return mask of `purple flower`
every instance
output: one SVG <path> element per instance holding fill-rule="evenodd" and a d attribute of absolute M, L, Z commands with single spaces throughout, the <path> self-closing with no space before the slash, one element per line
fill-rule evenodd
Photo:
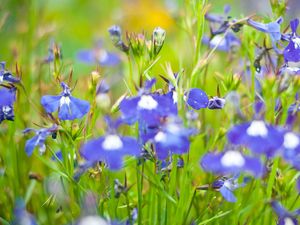
<path fill-rule="evenodd" d="M 222 152 L 219 153 L 215 152 L 208 153 L 204 155 L 201 161 L 201 165 L 204 170 L 219 174 L 229 174 L 227 173 L 235 174 L 243 171 L 248 172 L 252 174 L 256 177 L 262 176 L 264 172 L 264 168 L 259 159 L 252 157 L 244 155 L 238 151 L 231 150 Z"/>
<path fill-rule="evenodd" d="M 226 100 L 223 98 L 218 97 L 214 97 L 210 99 L 209 98 L 208 107 L 210 109 L 221 109 L 225 106 Z"/>
<path fill-rule="evenodd" d="M 283 21 L 282 17 L 279 17 L 275 22 L 271 22 L 266 24 L 254 21 L 255 20 L 249 19 L 247 20 L 248 24 L 258 30 L 269 34 L 273 44 L 281 40 L 281 35 L 282 37 L 280 30 L 280 25 Z"/>
<path fill-rule="evenodd" d="M 25 151 L 28 156 L 31 156 L 35 148 L 35 147 L 39 147 L 39 151 L 41 155 L 42 154 L 44 153 L 46 149 L 45 142 L 46 138 L 56 132 L 58 128 L 57 125 L 53 125 L 52 127 L 48 128 L 43 128 L 38 130 L 31 128 L 27 128 L 22 132 L 25 134 L 33 131 L 34 133 L 35 131 L 35 136 L 34 136 L 30 139 L 26 141 L 25 147 Z"/>
<path fill-rule="evenodd" d="M 7 63 L 3 62 L 0 62 L 0 84 L 4 82 L 13 83 L 19 83 L 20 81 L 20 79 L 16 77 L 10 72 L 5 70 L 5 64 Z"/>
<path fill-rule="evenodd" d="M 14 211 L 14 219 L 12 224 L 15 225 L 37 225 L 37 223 L 35 219 L 31 214 L 26 211 L 26 207 L 24 201 L 19 199 L 16 201 L 16 205 Z"/>
<path fill-rule="evenodd" d="M 300 210 L 293 211 L 295 212 L 290 212 L 285 209 L 281 204 L 276 201 L 272 201 L 271 204 L 271 205 L 278 217 L 277 225 L 298 225 L 298 220 L 297 222 L 296 216 L 298 216 L 300 212 L 298 211 Z"/>
<path fill-rule="evenodd" d="M 290 37 L 289 43 L 285 49 L 284 50 L 283 55 L 286 62 L 290 62 L 288 61 L 295 62 L 299 62 L 300 60 L 300 38 L 297 34 L 296 32 L 299 24 L 299 20 L 297 19 L 290 21 L 290 26 L 292 30 L 292 33 Z"/>
<path fill-rule="evenodd" d="M 0 102 L 0 123 L 4 120 L 8 120 L 12 121 L 14 120 L 14 116 L 13 105 L 16 99 L 16 88 L 9 88 L 11 89 L 6 88 L 2 87 L 4 88 L 0 88 L 0 97 L 1 95 Z"/>
<path fill-rule="evenodd" d="M 211 48 L 215 48 L 220 51 L 229 52 L 235 48 L 236 48 L 240 47 L 241 43 L 239 39 L 234 33 L 230 32 L 228 32 L 225 36 L 224 38 L 223 35 L 217 35 L 215 36 L 211 39 L 206 36 L 203 37 L 202 42 L 207 45 Z"/>
<path fill-rule="evenodd" d="M 93 49 L 88 49 L 79 51 L 77 55 L 77 58 L 81 61 L 88 64 L 92 64 L 97 63 L 101 66 L 114 66 L 119 64 L 120 63 L 120 59 L 118 55 L 114 53 L 108 52 L 107 51 L 103 49 L 102 42 L 103 41 L 98 41 Z"/>
<path fill-rule="evenodd" d="M 64 120 L 72 120 L 76 119 L 81 118 L 89 111 L 90 107 L 89 103 L 87 101 L 78 99 L 73 97 L 72 97 L 70 88 L 63 82 L 61 82 L 61 87 L 63 88 L 63 92 L 59 95 L 57 96 L 53 96 L 47 95 L 42 97 L 41 102 L 47 113 L 52 113 L 58 110 L 58 115 L 59 119 Z"/>
<path fill-rule="evenodd" d="M 208 105 L 209 101 L 208 97 L 204 91 L 200 89 L 196 88 L 192 88 L 187 92 L 185 98 L 186 96 L 186 101 L 187 105 L 188 105 L 194 109 L 198 110 L 202 108 L 206 108 Z"/>
<path fill-rule="evenodd" d="M 273 156 L 278 149 L 279 149 L 283 142 L 283 137 L 282 132 L 275 127 L 267 124 L 261 120 L 254 120 L 251 122 L 244 123 L 236 125 L 229 130 L 227 135 L 228 139 L 232 144 L 239 145 L 243 145 L 251 149 L 255 153 L 261 154 L 265 154 L 269 157 Z"/>

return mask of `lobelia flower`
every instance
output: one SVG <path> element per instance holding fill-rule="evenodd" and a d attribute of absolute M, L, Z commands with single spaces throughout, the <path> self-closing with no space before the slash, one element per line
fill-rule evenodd
<path fill-rule="evenodd" d="M 50 41 L 50 45 L 48 49 L 48 56 L 45 57 L 44 60 L 45 63 L 49 63 L 59 59 L 60 61 L 62 58 L 62 53 L 61 46 L 56 43 L 52 40 Z"/>
<path fill-rule="evenodd" d="M 144 124 L 148 126 L 155 126 L 159 124 L 162 117 L 165 117 L 169 115 L 177 115 L 177 109 L 176 104 L 174 104 L 173 96 L 169 95 L 161 95 L 157 93 L 150 93 L 150 89 L 155 82 L 155 78 L 150 81 L 146 82 L 145 87 L 141 89 L 137 97 L 128 97 L 122 100 L 119 106 L 120 110 L 122 113 L 122 118 L 125 122 L 129 124 L 133 124 L 138 121 L 140 123 Z"/>
<path fill-rule="evenodd" d="M 27 128 L 22 132 L 25 134 L 29 133 L 30 132 L 35 132 L 35 136 L 34 136 L 30 139 L 26 141 L 25 147 L 25 151 L 28 156 L 31 156 L 33 152 L 36 147 L 39 147 L 39 153 L 42 154 L 44 153 L 46 149 L 45 142 L 46 138 L 56 132 L 58 128 L 57 125 L 53 125 L 52 127 L 48 128 L 43 128 L 38 130 L 31 128 Z"/>
<path fill-rule="evenodd" d="M 157 157 L 161 160 L 165 160 L 168 156 L 170 156 L 174 154 L 183 154 L 188 152 L 190 145 L 189 136 L 196 133 L 196 129 L 189 129 L 184 127 L 181 120 L 179 118 L 175 117 L 169 117 L 166 123 L 162 125 L 156 133 L 152 140 Z"/>
<path fill-rule="evenodd" d="M 298 225 L 298 221 L 297 221 L 296 217 L 300 215 L 300 211 L 299 209 L 294 211 L 295 212 L 290 212 L 285 209 L 280 203 L 276 201 L 272 201 L 271 204 L 272 207 L 276 214 L 277 214 L 278 218 L 277 224 L 280 225 Z"/>
<path fill-rule="evenodd" d="M 289 66 L 286 64 L 284 64 L 279 70 L 279 75 L 286 75 L 284 74 L 293 75 L 300 75 L 300 69 L 299 67 L 295 67 Z"/>
<path fill-rule="evenodd" d="M 114 53 L 108 52 L 107 51 L 103 49 L 103 45 L 102 41 L 97 41 L 94 48 L 92 49 L 88 49 L 79 51 L 77 55 L 77 59 L 85 63 L 89 64 L 93 64 L 97 63 L 101 66 L 115 66 L 119 64 L 120 63 L 120 59 L 118 55 Z"/>
<path fill-rule="evenodd" d="M 122 32 L 120 27 L 116 25 L 112 25 L 108 30 L 111 39 L 114 45 L 122 51 L 124 52 L 128 52 L 129 48 L 123 41 L 122 38 Z"/>
<path fill-rule="evenodd" d="M 61 86 L 63 90 L 61 94 L 57 96 L 46 95 L 42 97 L 41 102 L 43 106 L 47 113 L 52 113 L 58 110 L 58 115 L 59 119 L 64 120 L 72 120 L 82 118 L 89 111 L 90 107 L 89 103 L 87 101 L 78 99 L 74 97 L 72 97 L 70 88 L 63 82 L 61 82 Z"/>
<path fill-rule="evenodd" d="M 5 67 L 6 63 L 4 62 L 0 62 L 0 84 L 4 82 L 11 83 L 19 83 L 20 81 L 20 79 L 16 77 L 10 72 L 5 70 Z"/>
<path fill-rule="evenodd" d="M 93 164 L 99 161 L 105 161 L 107 164 L 109 169 L 114 170 L 118 170 L 122 168 L 123 164 L 123 157 L 127 155 L 134 156 L 139 156 L 141 152 L 141 147 L 135 138 L 127 136 L 122 136 L 116 133 L 116 128 L 120 125 L 122 121 L 120 119 L 113 123 L 107 116 L 106 121 L 108 126 L 108 130 L 106 134 L 96 139 L 89 140 L 88 142 L 83 145 L 80 151 L 81 156 L 86 159 L 89 163 Z"/>
<path fill-rule="evenodd" d="M 269 34 L 273 45 L 274 47 L 276 42 L 280 41 L 282 36 L 280 30 L 280 25 L 283 21 L 282 17 L 279 17 L 275 22 L 271 22 L 266 24 L 254 21 L 255 20 L 249 19 L 247 20 L 248 24 L 258 30 Z"/>
<path fill-rule="evenodd" d="M 208 106 L 209 109 L 221 109 L 225 106 L 226 100 L 224 98 L 216 97 L 211 98 L 213 99 L 209 99 Z"/>
<path fill-rule="evenodd" d="M 277 127 L 270 125 L 266 124 L 263 120 L 253 120 L 252 122 L 248 122 L 236 125 L 229 130 L 227 134 L 228 139 L 232 144 L 239 145 L 243 145 L 251 149 L 252 152 L 260 154 L 265 154 L 269 157 L 272 157 L 278 149 L 279 149 L 283 142 L 283 137 L 282 132 Z"/>
<path fill-rule="evenodd" d="M 264 167 L 259 159 L 252 157 L 244 155 L 238 151 L 232 150 L 222 152 L 211 152 L 204 155 L 201 160 L 201 165 L 204 170 L 212 172 L 218 174 L 227 174 L 229 173 L 234 174 L 245 171 L 250 173 L 256 177 L 261 177 L 264 172 Z"/>
<path fill-rule="evenodd" d="M 209 101 L 208 97 L 205 92 L 200 89 L 196 88 L 192 88 L 186 93 L 185 98 L 187 105 L 188 105 L 194 109 L 198 110 L 202 108 L 207 108 Z"/>
<path fill-rule="evenodd" d="M 35 219 L 31 214 L 26 211 L 25 204 L 23 200 L 18 199 L 16 202 L 16 205 L 14 211 L 14 219 L 12 225 L 37 225 L 37 223 Z"/>
<path fill-rule="evenodd" d="M 0 97 L 1 95 L 0 102 L 0 123 L 5 120 L 9 120 L 12 121 L 14 120 L 14 116 L 13 105 L 16 99 L 16 88 L 10 88 L 10 89 L 2 87 L 1 89 L 0 87 Z"/>
<path fill-rule="evenodd" d="M 297 34 L 296 32 L 299 24 L 299 20 L 297 19 L 290 21 L 290 26 L 292 30 L 292 33 L 290 37 L 289 43 L 285 49 L 284 48 L 283 54 L 285 61 L 286 62 L 290 62 L 288 61 L 295 62 L 299 62 L 300 60 L 300 38 Z"/>
<path fill-rule="evenodd" d="M 216 47 L 216 50 L 227 52 L 231 52 L 230 51 L 240 47 L 241 43 L 239 39 L 234 33 L 230 32 L 228 32 L 225 36 L 221 35 L 217 35 L 215 36 L 211 39 L 206 36 L 203 37 L 202 42 L 207 45 L 212 49 Z"/>
<path fill-rule="evenodd" d="M 289 131 L 284 133 L 284 141 L 281 147 L 281 152 L 280 152 L 285 160 L 298 170 L 300 170 L 300 136 L 293 132 Z"/>

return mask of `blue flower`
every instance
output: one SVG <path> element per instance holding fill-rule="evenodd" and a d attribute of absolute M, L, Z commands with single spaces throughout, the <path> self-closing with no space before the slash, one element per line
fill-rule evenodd
<path fill-rule="evenodd" d="M 201 165 L 204 170 L 212 172 L 218 174 L 227 174 L 229 173 L 234 174 L 245 171 L 250 173 L 256 177 L 261 177 L 264 172 L 264 167 L 260 161 L 260 160 L 254 157 L 246 156 L 238 151 L 232 150 L 227 151 L 218 153 L 214 152 L 208 153 L 204 155 L 201 161 Z"/>
<path fill-rule="evenodd" d="M 281 147 L 280 152 L 285 160 L 298 170 L 300 170 L 300 136 L 294 132 L 288 131 L 284 133 L 284 141 Z"/>
<path fill-rule="evenodd" d="M 281 204 L 276 201 L 272 201 L 271 204 L 271 205 L 278 217 L 278 221 L 277 224 L 280 225 L 298 225 L 298 220 L 297 222 L 296 216 L 299 216 L 299 210 L 293 211 L 295 212 L 290 212 L 285 209 Z"/>
<path fill-rule="evenodd" d="M 285 75 L 283 74 L 294 75 L 300 75 L 300 69 L 299 67 L 295 67 L 289 66 L 286 64 L 284 64 L 279 70 L 279 75 Z"/>
<path fill-rule="evenodd" d="M 35 147 L 39 147 L 39 151 L 41 155 L 42 154 L 44 153 L 46 149 L 45 142 L 46 138 L 56 132 L 58 128 L 57 125 L 53 125 L 52 127 L 48 128 L 43 128 L 38 130 L 31 128 L 27 128 L 22 132 L 25 134 L 33 131 L 34 133 L 35 131 L 35 136 L 34 136 L 30 139 L 26 141 L 25 147 L 25 151 L 28 156 L 31 156 L 35 148 Z"/>
<path fill-rule="evenodd" d="M 289 43 L 285 49 L 284 48 L 283 55 L 286 62 L 292 61 L 290 62 L 299 62 L 300 60 L 300 38 L 297 34 L 296 32 L 299 24 L 299 20 L 297 19 L 290 21 L 290 25 L 292 30 L 292 34 L 291 34 Z"/>
<path fill-rule="evenodd" d="M 236 125 L 229 130 L 227 135 L 228 139 L 232 144 L 239 145 L 243 145 L 251 149 L 255 153 L 261 154 L 265 154 L 269 157 L 273 156 L 283 143 L 283 138 L 282 131 L 275 127 L 267 124 L 261 120 L 254 120 L 251 122 L 244 123 Z"/>
<path fill-rule="evenodd" d="M 12 225 L 37 225 L 37 223 L 35 219 L 31 214 L 26 211 L 25 204 L 23 200 L 18 199 L 16 202 L 16 205 L 14 211 L 14 219 Z"/>
<path fill-rule="evenodd" d="M 281 40 L 281 35 L 282 37 L 280 30 L 280 25 L 283 21 L 282 17 L 279 17 L 275 22 L 271 22 L 266 24 L 254 21 L 255 20 L 249 19 L 247 20 L 248 24 L 258 30 L 269 34 L 273 44 Z"/>
<path fill-rule="evenodd" d="M 155 135 L 152 140 L 157 157 L 161 160 L 165 160 L 168 156 L 170 156 L 174 154 L 183 154 L 188 152 L 190 145 L 189 136 L 196 133 L 196 130 L 183 127 L 182 121 L 178 118 L 174 117 L 170 117 L 165 124 L 162 125 L 157 131 Z"/>
<path fill-rule="evenodd" d="M 221 109 L 225 106 L 226 100 L 223 98 L 218 97 L 214 97 L 210 99 L 209 98 L 208 107 L 210 109 Z"/>
<path fill-rule="evenodd" d="M 90 107 L 89 103 L 87 101 L 78 99 L 73 97 L 72 97 L 70 88 L 63 82 L 61 82 L 61 87 L 63 88 L 63 92 L 58 96 L 53 96 L 47 95 L 42 97 L 41 102 L 47 113 L 52 113 L 58 110 L 58 115 L 59 119 L 64 120 L 72 120 L 76 119 L 81 118 L 89 111 Z"/>
<path fill-rule="evenodd" d="M 239 39 L 234 33 L 230 32 L 228 32 L 223 38 L 223 35 L 216 35 L 211 39 L 206 36 L 203 37 L 202 42 L 207 45 L 212 49 L 216 47 L 217 50 L 221 51 L 228 52 L 235 49 L 236 48 L 240 47 L 241 43 Z"/>
<path fill-rule="evenodd" d="M 13 83 L 19 83 L 20 81 L 20 79 L 16 77 L 10 72 L 5 70 L 5 64 L 7 63 L 3 62 L 0 62 L 0 84 L 4 82 Z"/>
<path fill-rule="evenodd" d="M 9 88 L 11 89 L 6 88 L 2 87 L 4 88 L 0 88 L 0 97 L 1 95 L 0 102 L 0 123 L 4 120 L 8 120 L 13 121 L 14 119 L 14 114 L 13 105 L 16 99 L 16 88 Z"/>
<path fill-rule="evenodd" d="M 98 63 L 101 66 L 114 66 L 119 64 L 120 63 L 120 59 L 118 55 L 114 53 L 108 52 L 107 51 L 103 49 L 102 42 L 103 41 L 98 41 L 93 49 L 88 49 L 79 51 L 77 55 L 78 60 L 79 60 L 85 63 L 90 64 Z"/>
<path fill-rule="evenodd" d="M 208 105 L 209 101 L 208 97 L 205 92 L 200 89 L 196 88 L 191 88 L 186 94 L 186 101 L 187 105 L 188 105 L 194 109 L 198 110 L 202 108 L 206 108 Z"/>

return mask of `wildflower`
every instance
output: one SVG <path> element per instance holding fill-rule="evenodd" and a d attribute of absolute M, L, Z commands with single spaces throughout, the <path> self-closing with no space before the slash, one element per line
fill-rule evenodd
<path fill-rule="evenodd" d="M 202 108 L 206 108 L 208 106 L 209 102 L 209 101 L 208 97 L 205 92 L 200 89 L 196 88 L 193 88 L 189 90 L 185 97 L 186 97 L 186 101 L 187 105 L 188 105 L 194 109 L 198 110 Z"/>
<path fill-rule="evenodd" d="M 283 137 L 282 132 L 275 127 L 267 124 L 261 120 L 254 120 L 251 122 L 244 123 L 236 125 L 229 130 L 227 136 L 229 141 L 233 144 L 239 145 L 243 145 L 248 147 L 255 153 L 261 154 L 265 154 L 269 157 L 273 156 L 276 151 L 282 145 L 283 141 Z"/>
<path fill-rule="evenodd" d="M 30 139 L 26 141 L 25 147 L 25 151 L 28 156 L 31 156 L 35 148 L 35 147 L 39 147 L 39 153 L 42 154 L 44 153 L 46 149 L 45 142 L 46 138 L 56 132 L 58 128 L 57 125 L 53 125 L 52 127 L 48 128 L 43 128 L 38 130 L 31 128 L 27 128 L 22 132 L 25 134 L 33 131 L 34 133 L 35 131 L 35 136 Z"/>
<path fill-rule="evenodd" d="M 114 53 L 108 52 L 107 51 L 103 49 L 103 46 L 102 41 L 98 41 L 93 49 L 88 49 L 79 51 L 77 55 L 77 58 L 81 61 L 88 64 L 92 64 L 97 63 L 101 66 L 114 66 L 119 64 L 120 63 L 120 59 L 118 55 Z"/>
<path fill-rule="evenodd" d="M 281 35 L 282 37 L 280 30 L 280 25 L 283 21 L 282 17 L 279 17 L 275 22 L 271 22 L 267 24 L 262 23 L 254 21 L 255 20 L 249 19 L 247 20 L 248 24 L 258 30 L 269 34 L 272 42 L 275 47 L 275 43 L 281 40 Z"/>
<path fill-rule="evenodd" d="M 244 171 L 249 172 L 256 177 L 262 176 L 264 172 L 264 168 L 259 159 L 252 157 L 244 155 L 238 151 L 232 150 L 227 151 L 218 153 L 214 152 L 208 153 L 204 155 L 201 161 L 201 165 L 204 170 L 219 174 L 238 173 Z"/>
<path fill-rule="evenodd" d="M 288 131 L 284 133 L 284 141 L 281 147 L 281 153 L 284 159 L 288 162 L 294 167 L 298 170 L 300 170 L 300 136 L 294 132 Z"/>
<path fill-rule="evenodd" d="M 211 99 L 209 99 L 208 106 L 209 109 L 222 109 L 225 105 L 226 100 L 224 98 L 214 97 Z"/>
<path fill-rule="evenodd" d="M 284 64 L 279 70 L 279 75 L 285 75 L 283 74 L 294 75 L 300 75 L 300 68 L 298 67 L 288 66 L 290 65 Z"/>
<path fill-rule="evenodd" d="M 299 20 L 297 19 L 290 21 L 290 25 L 292 30 L 292 34 L 291 34 L 289 43 L 285 49 L 284 48 L 283 55 L 286 62 L 292 61 L 290 62 L 299 62 L 300 60 L 300 38 L 297 34 L 296 32 L 299 24 Z"/>
<path fill-rule="evenodd" d="M 89 103 L 87 101 L 78 99 L 73 97 L 72 97 L 70 88 L 63 82 L 61 82 L 61 86 L 63 90 L 63 91 L 60 95 L 56 96 L 52 96 L 48 95 L 42 97 L 41 102 L 47 113 L 52 113 L 58 110 L 58 115 L 59 119 L 64 120 L 72 120 L 76 119 L 81 118 L 89 111 L 90 107 Z"/>
<path fill-rule="evenodd" d="M 190 129 L 183 127 L 182 121 L 179 119 L 175 117 L 170 117 L 164 125 L 160 127 L 158 131 L 153 138 L 152 142 L 153 142 L 158 159 L 163 160 L 167 158 L 169 156 L 173 154 L 181 154 L 186 153 L 189 149 L 190 144 L 189 140 L 189 136 L 197 132 L 193 129 Z"/>
<path fill-rule="evenodd" d="M 135 138 L 127 136 L 122 136 L 116 133 L 116 129 L 120 124 L 122 120 L 118 120 L 115 122 L 111 121 L 110 119 L 106 118 L 107 123 L 108 127 L 108 131 L 105 135 L 98 138 L 90 140 L 81 147 L 80 154 L 90 163 L 94 163 L 98 161 L 104 161 L 108 164 L 108 168 L 112 170 L 118 170 L 122 168 L 123 164 L 123 157 L 126 155 L 139 156 L 141 152 L 140 146 Z"/>
<path fill-rule="evenodd" d="M 96 101 L 97 105 L 101 108 L 106 109 L 110 106 L 111 100 L 110 102 L 110 97 L 108 93 L 110 89 L 110 86 L 105 82 L 107 81 L 103 80 L 102 81 L 101 80 L 97 86 L 96 91 Z"/>
<path fill-rule="evenodd" d="M 225 36 L 221 35 L 217 35 L 215 36 L 211 39 L 206 36 L 203 37 L 202 42 L 207 45 L 211 48 L 215 48 L 220 51 L 228 52 L 235 49 L 236 48 L 240 47 L 241 43 L 238 37 L 231 32 L 228 32 Z"/>
<path fill-rule="evenodd" d="M 299 210 L 293 211 L 295 212 L 290 212 L 285 209 L 281 204 L 276 201 L 272 201 L 271 204 L 272 207 L 276 214 L 277 214 L 278 218 L 277 224 L 280 225 L 297 225 L 298 223 L 296 217 L 297 215 L 298 217 L 300 213 Z"/>
<path fill-rule="evenodd" d="M 139 120 L 140 123 L 144 123 L 148 125 L 155 125 L 159 124 L 161 118 L 166 116 L 171 115 L 177 114 L 177 108 L 172 98 L 168 95 L 162 95 L 155 93 L 150 93 L 150 90 L 155 81 L 155 80 L 146 82 L 144 89 L 140 90 L 139 96 L 127 98 L 123 99 L 119 106 L 122 113 L 122 117 L 125 122 L 129 124 L 132 124 Z"/>
<path fill-rule="evenodd" d="M 14 116 L 13 105 L 16 99 L 16 88 L 9 88 L 11 89 L 6 88 L 2 87 L 4 88 L 0 88 L 0 97 L 1 95 L 0 102 L 0 123 L 4 120 L 8 120 L 12 121 L 14 120 Z"/>
<path fill-rule="evenodd" d="M 129 48 L 123 41 L 121 36 L 122 36 L 121 28 L 119 26 L 115 25 L 111 26 L 108 30 L 108 31 L 110 34 L 111 39 L 114 45 L 122 51 L 124 52 L 128 52 Z"/>
<path fill-rule="evenodd" d="M 19 83 L 20 81 L 20 79 L 14 76 L 10 71 L 6 71 L 5 68 L 5 64 L 7 63 L 3 62 L 0 62 L 0 84 L 4 82 L 11 83 Z"/>
<path fill-rule="evenodd" d="M 31 214 L 26 211 L 25 204 L 23 200 L 18 199 L 16 202 L 16 205 L 14 211 L 14 219 L 12 224 L 15 225 L 37 225 L 37 223 L 35 219 Z"/>

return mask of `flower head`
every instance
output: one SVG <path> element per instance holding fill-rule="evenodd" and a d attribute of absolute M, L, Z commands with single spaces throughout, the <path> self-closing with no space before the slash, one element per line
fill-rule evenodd
<path fill-rule="evenodd" d="M 209 101 L 208 97 L 204 91 L 200 89 L 196 88 L 193 88 L 189 90 L 186 95 L 186 101 L 187 105 L 188 105 L 194 109 L 198 110 L 202 108 L 206 108 L 208 105 Z"/>
<path fill-rule="evenodd" d="M 14 114 L 13 105 L 16 99 L 16 88 L 9 88 L 11 89 L 6 88 L 2 87 L 4 88 L 0 88 L 0 97 L 1 95 L 0 102 L 0 123 L 4 120 L 8 120 L 13 121 L 14 119 Z"/>
<path fill-rule="evenodd" d="M 37 223 L 33 215 L 32 215 L 26 211 L 25 204 L 23 200 L 19 199 L 16 201 L 16 205 L 14 211 L 14 216 L 13 225 L 37 225 Z"/>
<path fill-rule="evenodd" d="M 48 128 L 43 128 L 38 130 L 31 128 L 27 128 L 22 132 L 25 134 L 31 132 L 35 132 L 35 136 L 34 136 L 30 139 L 26 141 L 25 147 L 25 151 L 28 156 L 31 156 L 33 152 L 36 147 L 39 147 L 39 151 L 41 155 L 42 154 L 45 152 L 46 148 L 45 144 L 46 138 L 56 132 L 58 128 L 57 125 L 53 125 L 52 127 Z"/>
<path fill-rule="evenodd" d="M 11 83 L 19 83 L 20 81 L 20 79 L 16 77 L 10 72 L 5 70 L 5 65 L 6 63 L 4 62 L 0 62 L 0 84 L 4 82 Z"/>
<path fill-rule="evenodd" d="M 59 119 L 64 120 L 72 120 L 76 119 L 81 118 L 89 111 L 90 107 L 89 103 L 87 101 L 78 99 L 73 97 L 72 97 L 70 88 L 63 82 L 61 82 L 61 86 L 63 90 L 61 94 L 57 96 L 53 96 L 47 95 L 42 97 L 41 102 L 47 113 L 52 113 L 58 110 L 58 115 Z"/>
<path fill-rule="evenodd" d="M 210 109 L 221 109 L 225 106 L 226 100 L 223 98 L 218 97 L 214 97 L 210 99 L 209 98 L 208 107 Z"/>
<path fill-rule="evenodd" d="M 290 212 L 285 209 L 280 203 L 276 201 L 272 201 L 271 204 L 271 205 L 273 209 L 277 215 L 278 216 L 278 220 L 277 224 L 280 225 L 298 225 L 298 223 L 296 217 L 297 216 L 299 215 L 299 210 L 293 211 L 295 212 Z"/>
<path fill-rule="evenodd" d="M 296 32 L 299 24 L 299 20 L 297 19 L 290 21 L 291 30 L 292 28 L 292 33 L 290 37 L 289 43 L 285 49 L 284 50 L 283 55 L 286 62 L 290 62 L 288 61 L 295 62 L 299 62 L 300 60 L 300 38 L 297 34 Z"/>
<path fill-rule="evenodd" d="M 245 171 L 250 173 L 257 177 L 262 176 L 264 172 L 264 168 L 259 159 L 252 157 L 244 155 L 238 151 L 232 150 L 227 151 L 218 153 L 214 152 L 208 153 L 204 155 L 201 161 L 201 165 L 204 170 L 219 174 L 226 174 L 230 173 L 233 174 Z"/>
<path fill-rule="evenodd" d="M 224 37 L 221 35 L 216 35 L 211 39 L 206 36 L 203 37 L 202 42 L 207 45 L 211 48 L 215 48 L 220 51 L 227 52 L 229 52 L 235 49 L 236 48 L 240 47 L 241 43 L 240 39 L 233 33 L 232 32 L 228 32 Z"/>
<path fill-rule="evenodd" d="M 261 154 L 265 154 L 269 157 L 273 156 L 278 149 L 279 149 L 283 142 L 283 137 L 282 132 L 275 127 L 271 125 L 266 124 L 263 120 L 254 120 L 251 122 L 244 123 L 236 125 L 229 130 L 227 135 L 228 139 L 232 144 L 241 145 L 248 147 L 255 153 Z"/>

